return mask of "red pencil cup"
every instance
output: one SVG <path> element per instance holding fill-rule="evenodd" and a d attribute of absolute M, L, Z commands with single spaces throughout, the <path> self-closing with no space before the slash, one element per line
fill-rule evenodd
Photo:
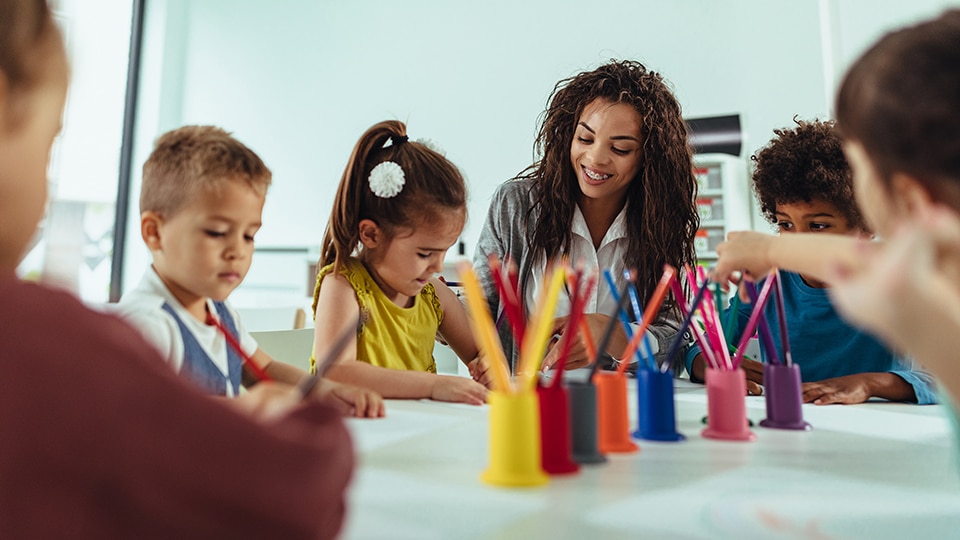
<path fill-rule="evenodd" d="M 567 391 L 562 385 L 556 384 L 549 386 L 538 385 L 537 390 L 540 406 L 541 448 L 542 462 L 543 469 L 550 474 L 570 474 L 579 471 L 579 466 L 572 459 L 572 445 L 570 427 L 569 402 Z"/>
<path fill-rule="evenodd" d="M 749 429 L 746 414 L 746 378 L 745 373 L 742 369 L 726 370 L 707 368 L 706 375 L 707 406 L 708 410 L 707 426 L 701 433 L 702 437 L 715 439 L 741 441 L 752 441 L 756 439 L 756 435 Z"/>
<path fill-rule="evenodd" d="M 630 435 L 627 402 L 627 382 L 625 374 L 614 371 L 599 371 L 595 373 L 594 380 L 597 390 L 598 408 L 599 446 L 601 453 L 629 453 L 638 451 L 639 447 L 630 439 Z"/>
<path fill-rule="evenodd" d="M 811 425 L 803 419 L 802 404 L 801 373 L 798 364 L 772 364 L 768 363 L 763 365 L 764 379 L 764 391 L 766 404 L 767 418 L 760 422 L 761 426 L 771 428 L 793 430 L 812 430 Z"/>

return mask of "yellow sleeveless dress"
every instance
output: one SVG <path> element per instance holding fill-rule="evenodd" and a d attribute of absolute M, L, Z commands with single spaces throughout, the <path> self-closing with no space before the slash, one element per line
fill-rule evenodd
<path fill-rule="evenodd" d="M 438 328 L 443 319 L 443 313 L 433 285 L 428 283 L 416 298 L 412 307 L 406 308 L 398 306 L 387 298 L 362 263 L 351 257 L 339 271 L 353 287 L 361 312 L 367 315 L 358 332 L 357 349 L 357 359 L 379 367 L 436 373 L 436 364 L 432 355 Z M 315 319 L 321 280 L 333 271 L 333 264 L 324 267 L 319 271 L 315 288 L 313 307 Z M 316 359 L 311 356 L 311 372 L 316 370 Z"/>

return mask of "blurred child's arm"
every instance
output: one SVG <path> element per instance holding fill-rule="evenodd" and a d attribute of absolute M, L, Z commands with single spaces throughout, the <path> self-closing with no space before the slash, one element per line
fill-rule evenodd
<path fill-rule="evenodd" d="M 343 415 L 350 416 L 375 418 L 384 416 L 384 407 L 382 397 L 374 391 L 364 388 L 323 380 L 313 390 L 310 394 L 310 398 L 326 403 L 334 407 Z M 295 366 L 274 360 L 259 347 L 251 359 L 274 381 L 286 386 L 295 386 L 308 374 Z M 260 387 L 258 383 L 252 386 L 251 390 Z"/>
<path fill-rule="evenodd" d="M 833 269 L 837 264 L 856 265 L 860 263 L 854 248 L 863 240 L 845 235 L 826 235 L 814 233 L 797 233 L 777 236 L 751 231 L 730 232 L 726 241 L 717 246 L 718 260 L 714 271 L 716 279 L 721 283 L 727 283 L 735 271 L 747 271 L 756 279 L 762 278 L 774 267 L 806 275 L 829 284 L 834 274 Z"/>
<path fill-rule="evenodd" d="M 300 403 L 301 397 L 295 388 L 285 384 L 266 381 L 253 387 L 234 398 L 216 398 L 259 420 L 270 420 L 280 417 L 289 412 Z"/>
<path fill-rule="evenodd" d="M 832 300 L 843 316 L 874 333 L 900 351 L 904 351 L 936 376 L 938 384 L 955 398 L 960 395 L 960 362 L 956 362 L 956 351 L 960 349 L 960 294 L 955 273 L 949 270 L 957 268 L 960 257 L 960 217 L 949 208 L 933 207 L 922 212 L 923 220 L 896 230 L 879 249 L 858 249 L 857 254 L 865 262 L 854 266 L 837 265 L 834 269 L 834 286 L 830 290 Z"/>
<path fill-rule="evenodd" d="M 802 384 L 804 402 L 820 405 L 831 404 L 852 404 L 865 402 L 872 397 L 884 398 L 891 401 L 912 402 L 917 401 L 913 386 L 900 376 L 889 372 L 869 372 L 855 374 Z"/>

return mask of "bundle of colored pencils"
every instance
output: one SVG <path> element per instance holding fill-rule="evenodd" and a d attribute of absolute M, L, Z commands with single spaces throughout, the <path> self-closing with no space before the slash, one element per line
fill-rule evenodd
<path fill-rule="evenodd" d="M 761 345 L 771 362 L 780 362 L 769 329 L 763 315 L 764 307 L 776 287 L 778 294 L 778 309 L 785 356 L 789 360 L 789 350 L 779 273 L 776 269 L 767 277 L 759 294 L 753 282 L 745 281 L 743 285 L 751 296 L 752 310 L 738 341 L 734 344 L 737 312 L 740 302 L 739 292 L 735 290 L 726 319 L 721 319 L 722 293 L 719 284 L 709 282 L 704 267 L 699 267 L 695 273 L 689 266 L 685 268 L 693 299 L 687 303 L 681 285 L 675 280 L 672 284 L 674 296 L 678 299 L 684 319 L 676 339 L 671 345 L 662 368 L 667 369 L 676 360 L 684 333 L 690 330 L 700 348 L 706 363 L 711 368 L 721 370 L 734 370 L 739 368 L 749 340 L 759 328 Z"/>
<path fill-rule="evenodd" d="M 558 297 L 568 278 L 572 292 L 570 317 L 560 345 L 561 349 L 555 367 L 561 370 L 565 367 L 572 343 L 579 328 L 588 351 L 592 346 L 592 339 L 582 317 L 584 305 L 592 290 L 595 277 L 584 278 L 582 270 L 569 271 L 563 263 L 551 264 L 545 287 L 541 290 L 530 321 L 525 318 L 514 265 L 508 263 L 505 277 L 499 260 L 494 255 L 490 259 L 490 266 L 504 310 L 520 352 L 516 373 L 518 380 L 516 386 L 511 382 L 504 353 L 491 316 L 486 299 L 470 264 L 465 262 L 457 266 L 464 285 L 474 333 L 484 354 L 490 356 L 495 376 L 495 390 L 510 392 L 530 390 L 538 379 L 538 372 L 550 341 Z M 553 384 L 559 384 L 559 375 Z"/>

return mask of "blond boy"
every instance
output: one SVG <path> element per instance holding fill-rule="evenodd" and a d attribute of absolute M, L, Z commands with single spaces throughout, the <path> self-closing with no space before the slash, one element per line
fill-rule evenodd
<path fill-rule="evenodd" d="M 261 216 L 272 173 L 255 153 L 225 131 L 213 126 L 185 126 L 161 135 L 144 166 L 141 196 L 141 235 L 154 260 L 137 287 L 120 301 L 120 314 L 136 326 L 167 360 L 173 369 L 212 395 L 238 397 L 241 386 L 256 384 L 262 375 L 282 384 L 296 384 L 305 374 L 301 369 L 274 360 L 257 346 L 255 339 L 244 328 L 237 311 L 230 306 L 226 298 L 243 281 L 252 261 L 255 236 L 261 226 Z M 373 391 L 326 381 L 314 392 L 318 398 L 329 400 L 346 412 L 361 416 L 383 416 L 382 398 Z M 241 350 L 231 344 L 231 337 Z"/>

